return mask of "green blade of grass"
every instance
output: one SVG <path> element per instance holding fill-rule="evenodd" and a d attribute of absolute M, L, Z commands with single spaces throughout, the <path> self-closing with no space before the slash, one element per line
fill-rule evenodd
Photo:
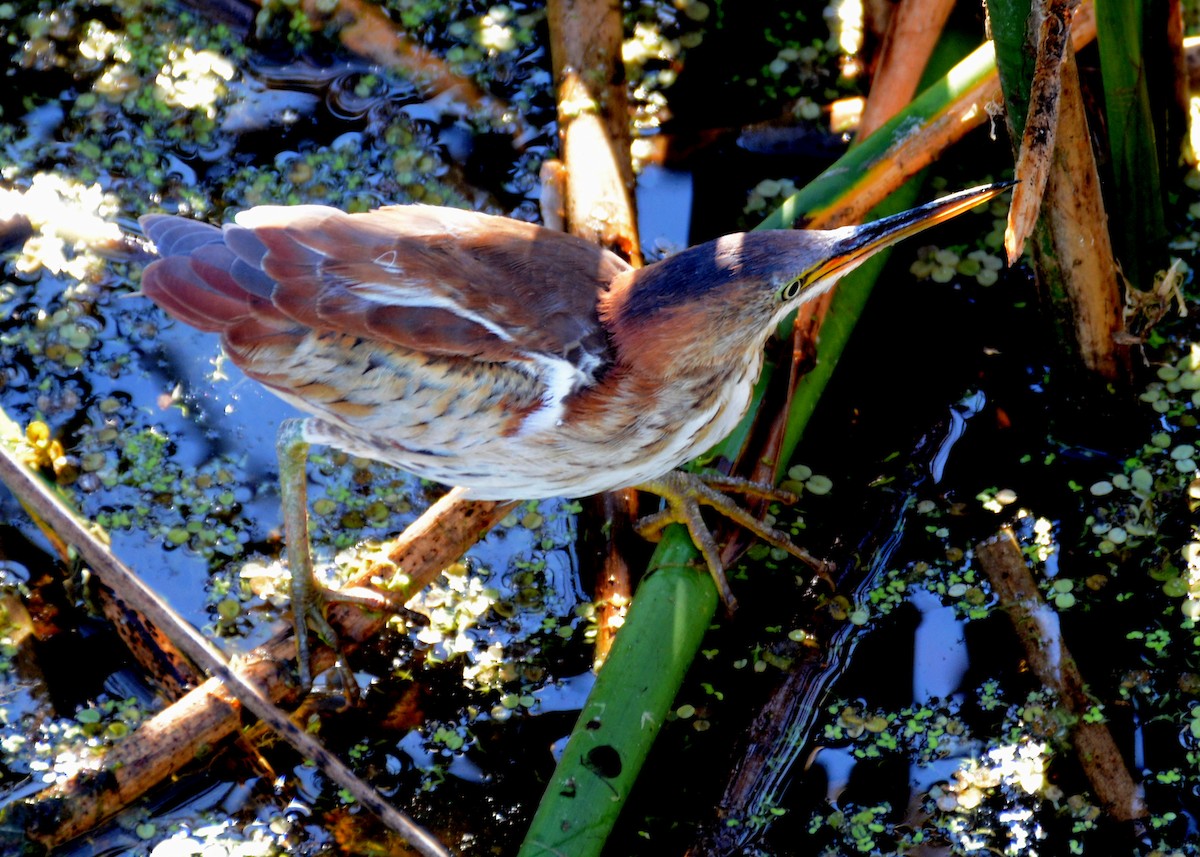
<path fill-rule="evenodd" d="M 704 636 L 717 606 L 717 591 L 711 579 L 688 564 L 694 553 L 686 536 L 658 549 L 650 565 L 650 572 L 641 585 L 585 705 L 521 849 L 520 857 L 551 857 L 597 855 L 603 847 Z"/>
<path fill-rule="evenodd" d="M 1126 0 L 1096 0 L 1097 39 L 1103 85 L 1109 154 L 1114 185 L 1112 199 L 1108 209 L 1115 222 L 1112 232 L 1124 274 L 1138 289 L 1151 288 L 1155 271 L 1160 267 L 1166 232 L 1155 121 L 1147 81 L 1147 63 L 1142 50 L 1148 4 Z"/>

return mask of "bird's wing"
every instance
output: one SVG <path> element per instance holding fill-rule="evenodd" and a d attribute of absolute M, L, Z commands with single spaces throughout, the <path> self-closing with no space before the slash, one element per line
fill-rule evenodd
<path fill-rule="evenodd" d="M 557 372 L 571 365 L 585 383 L 609 360 L 608 343 L 597 316 L 597 297 L 616 276 L 630 269 L 620 258 L 572 236 L 502 217 L 428 206 L 393 206 L 355 215 L 322 206 L 261 206 L 241 213 L 223 230 L 179 218 L 152 216 L 143 219 L 144 227 L 164 258 L 148 267 L 143 278 L 143 291 L 174 315 L 200 329 L 219 330 L 235 340 L 276 336 L 298 324 L 318 332 L 333 332 L 391 344 L 433 356 L 469 358 L 486 362 L 552 362 Z"/>

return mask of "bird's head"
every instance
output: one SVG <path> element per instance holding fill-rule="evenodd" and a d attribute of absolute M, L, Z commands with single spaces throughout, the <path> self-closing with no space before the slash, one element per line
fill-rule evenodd
<path fill-rule="evenodd" d="M 966 190 L 901 213 L 865 224 L 830 230 L 776 230 L 728 235 L 686 250 L 650 266 L 623 274 L 600 300 L 601 319 L 625 360 L 656 366 L 663 374 L 672 375 L 739 359 L 745 352 L 761 349 L 779 322 L 802 303 L 815 298 L 876 252 L 918 232 L 949 219 L 1002 192 L 1013 184 L 1009 181 Z"/>

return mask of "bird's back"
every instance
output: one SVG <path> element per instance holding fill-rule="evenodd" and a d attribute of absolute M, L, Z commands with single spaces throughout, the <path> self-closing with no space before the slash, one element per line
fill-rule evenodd
<path fill-rule="evenodd" d="M 219 333 L 232 362 L 280 396 L 318 418 L 310 426 L 310 439 L 395 465 L 442 482 L 487 487 L 488 492 L 531 497 L 563 492 L 560 486 L 539 490 L 550 451 L 527 442 L 529 435 L 556 428 L 566 399 L 596 383 L 611 367 L 611 345 L 597 315 L 597 297 L 630 268 L 619 258 L 573 237 L 509 219 L 423 206 L 396 206 L 355 216 L 320 206 L 266 207 L 240 213 L 235 223 L 220 228 L 177 217 L 150 214 L 141 223 L 162 256 L 143 271 L 142 292 L 177 319 L 202 330 Z"/>

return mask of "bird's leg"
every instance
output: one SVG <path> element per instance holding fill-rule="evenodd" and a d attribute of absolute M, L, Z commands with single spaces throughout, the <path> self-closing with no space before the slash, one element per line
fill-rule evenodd
<path fill-rule="evenodd" d="M 638 485 L 638 489 L 661 496 L 667 503 L 667 508 L 637 521 L 636 528 L 640 534 L 653 540 L 668 524 L 681 523 L 687 527 L 693 541 L 703 556 L 724 603 L 731 612 L 736 604 L 725 575 L 716 544 L 701 516 L 699 505 L 709 506 L 768 543 L 785 551 L 809 565 L 820 575 L 828 577 L 828 564 L 793 543 L 787 534 L 762 522 L 717 489 L 722 489 L 784 502 L 795 502 L 795 495 L 773 487 L 734 477 L 702 475 L 677 470 Z"/>
<path fill-rule="evenodd" d="M 339 670 L 348 696 L 353 695 L 356 685 L 353 674 L 340 650 L 337 635 L 325 616 L 325 605 L 331 601 L 354 603 L 373 610 L 386 611 L 397 609 L 383 596 L 376 593 L 334 591 L 319 584 L 315 578 L 308 527 L 306 463 L 309 445 L 303 435 L 303 419 L 288 419 L 281 424 L 276 443 L 278 456 L 285 542 L 291 577 L 291 606 L 298 661 L 298 672 L 302 686 L 312 687 L 308 626 L 337 653 Z"/>

